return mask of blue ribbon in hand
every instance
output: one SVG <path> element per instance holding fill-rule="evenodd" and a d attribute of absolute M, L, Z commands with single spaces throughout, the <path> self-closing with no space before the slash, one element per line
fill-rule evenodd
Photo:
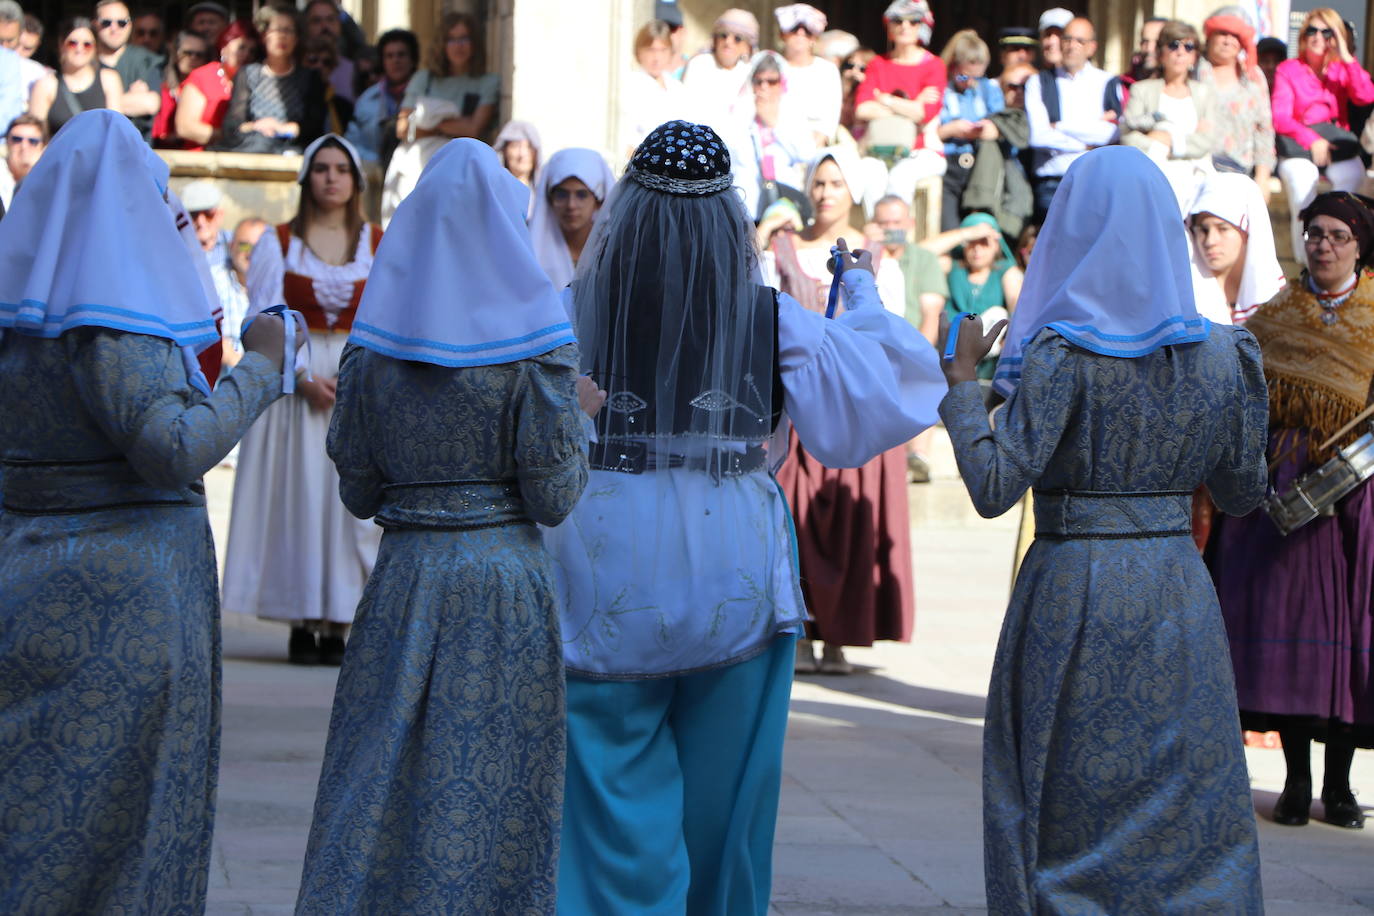
<path fill-rule="evenodd" d="M 833 246 L 830 250 L 834 265 L 832 281 L 829 292 L 825 314 L 826 319 L 833 319 L 838 303 L 841 284 L 841 276 L 845 268 L 843 254 L 839 246 Z"/>

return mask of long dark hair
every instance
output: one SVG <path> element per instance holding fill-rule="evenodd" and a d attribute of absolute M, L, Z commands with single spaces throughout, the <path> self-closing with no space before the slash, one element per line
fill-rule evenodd
<path fill-rule="evenodd" d="M 363 179 L 354 156 L 349 151 L 336 137 L 329 137 L 316 149 L 305 166 L 304 179 L 301 184 L 300 200 L 297 213 L 290 224 L 292 234 L 305 241 L 307 227 L 315 220 L 318 214 L 318 206 L 310 189 L 310 177 L 315 159 L 324 149 L 337 149 L 345 155 L 353 180 L 353 193 L 344 208 L 349 241 L 347 263 L 356 259 L 358 239 L 365 221 L 362 209 Z"/>

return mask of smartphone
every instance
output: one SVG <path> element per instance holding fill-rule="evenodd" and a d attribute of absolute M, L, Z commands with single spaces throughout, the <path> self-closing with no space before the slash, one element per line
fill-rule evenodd
<path fill-rule="evenodd" d="M 889 229 L 884 231 L 883 236 L 883 245 L 895 247 L 899 245 L 904 245 L 907 241 L 906 231 L 902 229 Z"/>

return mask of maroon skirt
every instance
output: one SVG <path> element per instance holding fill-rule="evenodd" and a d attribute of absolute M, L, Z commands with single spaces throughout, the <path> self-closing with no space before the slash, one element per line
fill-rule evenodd
<path fill-rule="evenodd" d="M 914 595 L 904 446 L 891 449 L 858 469 L 832 469 L 824 466 L 802 448 L 793 430 L 788 458 L 775 475 L 791 506 L 797 533 L 803 594 L 813 619 L 808 634 L 829 644 L 845 646 L 871 646 L 875 640 L 910 641 L 914 623 Z"/>

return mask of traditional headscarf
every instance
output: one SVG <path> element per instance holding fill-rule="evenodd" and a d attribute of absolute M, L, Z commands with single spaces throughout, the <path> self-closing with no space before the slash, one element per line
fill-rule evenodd
<path fill-rule="evenodd" d="M 1258 66 L 1258 58 L 1256 48 L 1256 30 L 1250 21 L 1247 13 L 1239 6 L 1230 5 L 1221 7 L 1212 13 L 1203 23 L 1203 31 L 1206 38 L 1217 32 L 1224 32 L 1237 36 L 1242 46 L 1241 64 L 1245 75 L 1252 80 L 1263 79 L 1263 75 Z"/>
<path fill-rule="evenodd" d="M 303 152 L 301 165 L 298 170 L 297 184 L 305 185 L 316 155 L 323 146 L 331 141 L 343 150 L 351 161 L 360 194 L 367 189 L 366 173 L 363 167 L 361 158 L 356 148 L 342 136 L 334 133 L 328 133 L 321 136 L 308 145 Z"/>
<path fill-rule="evenodd" d="M 615 183 L 615 179 L 604 157 L 594 150 L 582 148 L 570 148 L 559 151 L 550 157 L 540 176 L 530 219 L 530 231 L 536 256 L 556 289 L 562 289 L 573 279 L 574 267 L 568 248 L 549 199 L 552 190 L 560 183 L 571 177 L 579 179 L 589 188 L 597 200 L 604 204 L 607 194 Z"/>
<path fill-rule="evenodd" d="M 559 296 L 536 261 L 524 218 L 529 190 L 502 167 L 495 152 L 485 144 L 469 138 L 449 141 L 427 164 L 413 193 L 400 204 L 379 247 L 349 338 L 351 342 L 391 357 L 450 367 L 480 366 L 512 362 L 544 353 L 575 340 Z"/>
<path fill-rule="evenodd" d="M 888 21 L 901 18 L 918 18 L 921 24 L 918 29 L 918 41 L 922 47 L 927 47 L 931 41 L 935 20 L 927 0 L 893 0 L 886 9 L 883 15 L 884 20 Z"/>
<path fill-rule="evenodd" d="M 1305 229 L 1316 216 L 1325 215 L 1339 220 L 1348 226 L 1357 239 L 1359 246 L 1359 265 L 1370 266 L 1374 261 L 1374 213 L 1365 199 L 1351 193 L 1342 191 L 1333 191 L 1318 195 L 1309 206 L 1299 213 L 1299 217 Z"/>
<path fill-rule="evenodd" d="M 754 14 L 746 10 L 737 8 L 731 8 L 724 11 L 717 19 L 714 24 L 714 29 L 724 29 L 745 37 L 751 47 L 757 47 L 759 40 L 760 29 L 757 19 Z"/>
<path fill-rule="evenodd" d="M 850 192 L 853 205 L 863 205 L 865 193 L 864 170 L 861 160 L 854 148 L 847 146 L 830 146 L 822 149 L 812 158 L 807 167 L 802 186 L 803 193 L 809 195 L 816 171 L 827 159 L 835 161 Z"/>
<path fill-rule="evenodd" d="M 57 135 L 24 182 L 0 228 L 0 329 L 51 339 L 78 327 L 96 326 L 169 339 L 181 347 L 191 380 L 196 353 L 219 340 L 210 300 L 167 202 L 169 166 L 144 143 L 127 118 L 105 108 L 77 114 Z"/>
<path fill-rule="evenodd" d="M 975 212 L 968 215 L 960 224 L 960 228 L 968 228 L 978 225 L 986 225 L 990 226 L 998 231 L 997 241 L 1000 249 L 1000 256 L 999 261 L 1011 265 L 1015 264 L 1015 258 L 1002 233 L 1000 225 L 993 215 L 983 212 Z"/>
<path fill-rule="evenodd" d="M 1208 177 L 1189 211 L 1189 223 L 1196 216 L 1206 213 L 1219 217 L 1247 234 L 1245 257 L 1235 308 L 1225 301 L 1225 295 L 1194 243 L 1189 248 L 1194 271 L 1195 304 L 1199 314 L 1211 321 L 1223 324 L 1244 322 L 1258 307 L 1273 298 L 1287 282 L 1277 258 L 1270 219 L 1259 188 L 1251 178 L 1242 174 L 1217 172 Z"/>
<path fill-rule="evenodd" d="M 1102 355 L 1127 358 L 1146 356 L 1164 346 L 1205 340 L 1211 325 L 1195 311 L 1186 235 L 1174 194 L 1160 169 L 1140 150 L 1117 146 L 1091 150 L 1073 163 L 1056 193 L 1027 271 L 994 380 L 994 389 L 1009 397 L 1019 384 L 1023 350 L 1038 332 L 1048 326 L 1077 346 Z"/>
<path fill-rule="evenodd" d="M 520 140 L 529 142 L 534 152 L 534 166 L 531 185 L 537 186 L 541 165 L 542 141 L 536 126 L 531 122 L 519 120 L 513 120 L 506 123 L 501 129 L 492 145 L 495 151 L 499 154 L 503 153 L 504 148 L 508 143 Z"/>
<path fill-rule="evenodd" d="M 795 3 L 779 7 L 775 11 L 775 16 L 781 32 L 785 34 L 795 30 L 800 26 L 804 26 L 813 38 L 819 35 L 826 30 L 827 20 L 826 15 L 813 6 L 803 3 Z"/>

